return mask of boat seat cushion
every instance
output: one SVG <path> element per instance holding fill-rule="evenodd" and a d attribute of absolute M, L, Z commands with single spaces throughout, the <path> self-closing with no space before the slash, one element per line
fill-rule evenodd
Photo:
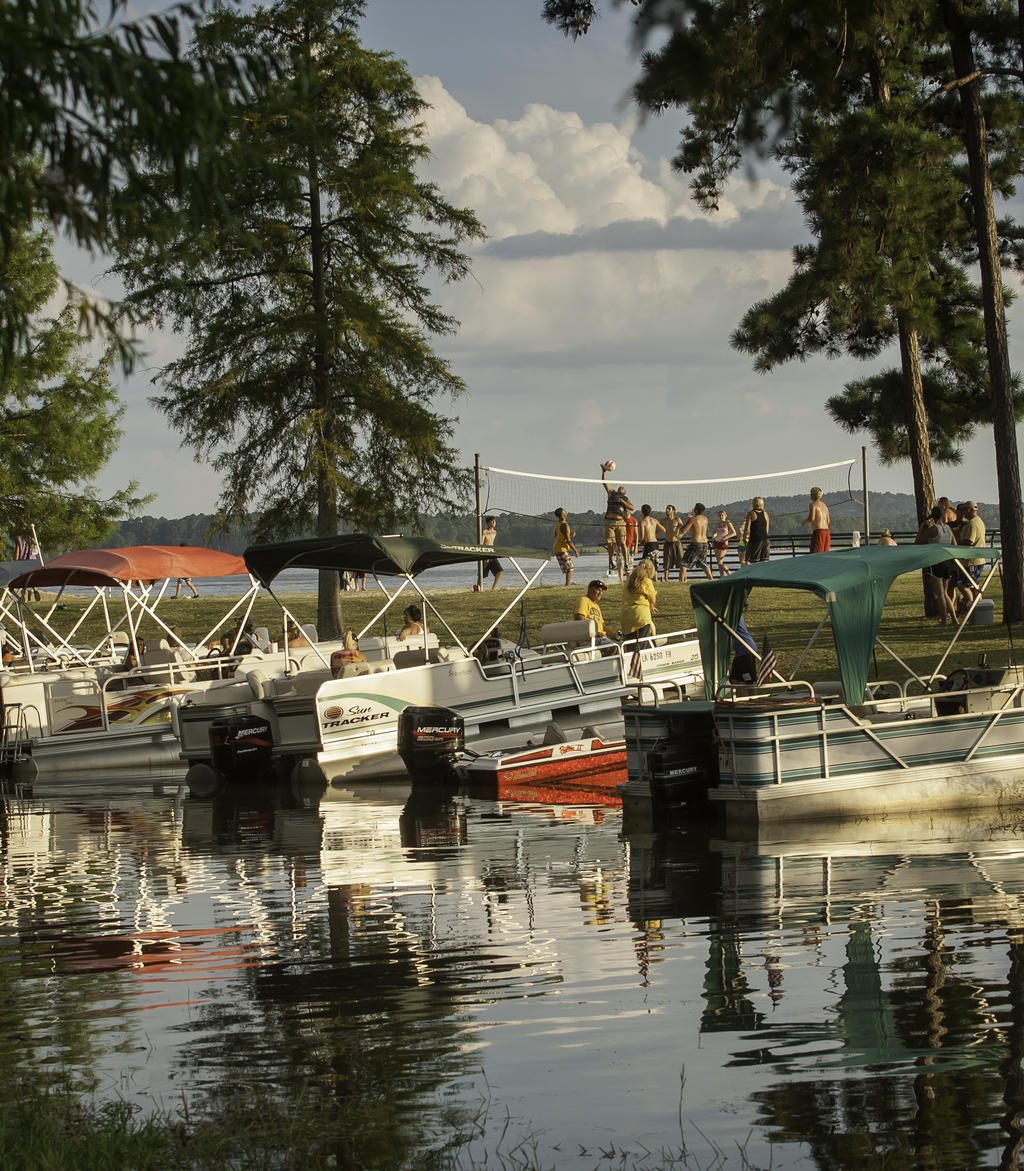
<path fill-rule="evenodd" d="M 567 737 L 565 731 L 557 724 L 553 722 L 547 724 L 542 742 L 543 745 L 551 745 L 567 742 Z"/>
<path fill-rule="evenodd" d="M 425 657 L 422 647 L 418 649 L 404 649 L 393 654 L 393 661 L 396 669 L 402 669 L 415 666 L 423 666 L 425 662 L 434 663 L 446 661 L 448 657 L 443 648 L 433 647 L 428 649 Z"/>
<path fill-rule="evenodd" d="M 540 634 L 542 642 L 547 645 L 562 643 L 577 645 L 593 641 L 597 636 L 597 627 L 595 621 L 591 620 L 574 620 L 549 623 L 542 625 Z"/>

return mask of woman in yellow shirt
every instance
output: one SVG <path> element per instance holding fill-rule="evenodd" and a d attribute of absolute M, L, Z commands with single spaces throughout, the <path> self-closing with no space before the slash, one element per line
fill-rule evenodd
<path fill-rule="evenodd" d="M 624 638 L 638 639 L 650 636 L 654 633 L 653 614 L 657 612 L 656 601 L 656 591 L 653 583 L 656 579 L 656 571 L 653 563 L 645 558 L 632 570 L 625 584 L 621 612 L 621 628 Z"/>

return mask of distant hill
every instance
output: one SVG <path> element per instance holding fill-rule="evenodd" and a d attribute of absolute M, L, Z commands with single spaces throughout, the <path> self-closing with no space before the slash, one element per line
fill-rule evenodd
<path fill-rule="evenodd" d="M 105 542 L 106 546 L 206 544 L 228 552 L 241 553 L 251 542 L 249 529 L 240 528 L 214 538 L 208 536 L 215 517 L 211 514 L 195 514 L 175 519 L 145 516 L 119 523 Z M 499 544 L 549 548 L 554 532 L 554 517 L 498 513 Z M 901 532 L 916 531 L 918 524 L 913 497 L 907 494 L 870 492 L 870 517 L 873 534 L 885 527 Z M 808 532 L 799 522 L 807 515 L 808 503 L 807 495 L 764 498 L 773 534 L 781 536 Z M 429 517 L 423 527 L 423 534 L 444 541 L 476 541 L 476 520 L 472 514 Z M 826 497 L 832 512 L 832 531 L 838 533 L 864 529 L 864 512 L 861 500 L 844 500 Z M 602 544 L 602 513 L 591 512 L 570 514 L 570 523 L 577 532 L 577 545 L 592 547 Z M 737 528 L 751 505 L 749 500 L 707 503 L 707 509 L 713 520 L 723 506 Z M 979 512 L 989 528 L 998 528 L 998 506 L 979 501 Z"/>

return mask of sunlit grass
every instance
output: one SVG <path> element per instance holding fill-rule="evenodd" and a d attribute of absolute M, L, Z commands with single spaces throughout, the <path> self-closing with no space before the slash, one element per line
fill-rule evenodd
<path fill-rule="evenodd" d="M 584 591 L 583 586 L 541 585 L 529 591 L 523 603 L 515 603 L 511 587 L 475 593 L 470 589 L 441 589 L 432 594 L 437 610 L 464 642 L 478 637 L 504 608 L 511 607 L 498 628 L 502 637 L 532 645 L 539 642 L 542 625 L 571 618 L 574 602 Z M 745 621 L 759 644 L 767 633 L 784 674 L 789 675 L 825 612 L 824 602 L 804 591 L 756 590 L 751 595 Z M 922 582 L 918 575 L 907 575 L 892 586 L 879 635 L 916 671 L 928 671 L 937 662 L 952 632 L 924 615 Z M 974 664 L 981 653 L 993 664 L 1009 662 L 1015 644 L 1024 641 L 1024 623 L 1009 631 L 1001 622 L 1001 588 L 996 578 L 987 594 L 995 601 L 996 625 L 966 627 L 947 665 Z M 170 599 L 161 604 L 159 611 L 168 625 L 179 626 L 186 643 L 204 636 L 226 609 L 226 598 L 204 595 L 197 599 Z M 693 626 L 689 586 L 674 581 L 658 584 L 657 628 L 664 633 Z M 837 677 L 831 633 L 827 622 L 798 670 L 798 676 L 812 681 Z M 342 593 L 342 612 L 345 625 L 359 630 L 373 620 L 383 601 L 380 591 Z M 281 632 L 281 615 L 274 600 L 266 595 L 258 600 L 252 615 L 255 625 L 269 627 L 273 639 Z M 284 595 L 284 602 L 301 622 L 316 622 L 315 594 Z M 601 606 L 610 625 L 617 626 L 623 588 L 616 583 L 605 593 Z M 78 598 L 64 598 L 55 620 L 64 629 L 70 628 L 85 602 Z M 879 649 L 872 678 L 904 677 L 905 672 Z M 394 632 L 402 621 L 395 611 L 375 621 L 368 633 Z M 77 637 L 84 642 L 98 637 L 103 627 L 97 615 L 86 620 Z M 164 633 L 147 617 L 139 629 L 144 638 L 159 637 Z M 442 632 L 442 624 L 435 615 L 427 616 L 431 628 Z"/>

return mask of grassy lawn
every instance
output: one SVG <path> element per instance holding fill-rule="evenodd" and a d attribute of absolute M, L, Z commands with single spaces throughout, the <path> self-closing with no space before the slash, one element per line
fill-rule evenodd
<path fill-rule="evenodd" d="M 585 590 L 574 585 L 568 588 L 561 585 L 540 585 L 529 592 L 521 608 L 510 587 L 476 593 L 468 589 L 441 589 L 431 595 L 443 616 L 465 642 L 479 636 L 500 609 L 512 607 L 499 626 L 501 636 L 517 642 L 524 619 L 527 646 L 539 642 L 542 624 L 571 618 L 574 602 Z M 759 644 L 767 633 L 778 656 L 782 674 L 789 675 L 809 637 L 825 613 L 824 604 L 808 592 L 759 589 L 751 595 L 746 622 Z M 890 591 L 879 635 L 918 671 L 932 668 L 948 641 L 950 629 L 923 615 L 921 577 L 907 574 Z M 946 666 L 974 665 L 982 652 L 993 665 L 1007 662 L 1012 656 L 1012 643 L 1024 641 L 1024 623 L 1010 631 L 1000 623 L 1002 590 L 996 578 L 987 593 L 995 601 L 996 625 L 966 627 Z M 226 608 L 226 598 L 203 595 L 197 599 L 166 600 L 159 611 L 169 625 L 179 625 L 186 643 L 204 636 Z M 691 627 L 693 623 L 689 586 L 676 581 L 658 584 L 657 628 L 663 632 Z M 830 631 L 827 623 L 798 673 L 801 678 L 817 680 L 837 677 Z M 342 606 L 345 625 L 358 629 L 373 619 L 384 599 L 379 590 L 342 593 Z M 263 595 L 254 607 L 254 624 L 268 626 L 272 638 L 281 636 L 280 614 L 273 599 Z M 314 594 L 284 595 L 285 603 L 301 622 L 316 622 L 316 599 Z M 65 597 L 54 621 L 62 629 L 71 628 L 85 601 Z M 602 608 L 611 626 L 617 625 L 623 587 L 614 584 L 603 597 Z M 372 626 L 370 633 L 394 632 L 401 624 L 400 613 L 408 593 L 398 607 Z M 879 649 L 875 678 L 903 677 L 904 672 Z M 79 641 L 95 639 L 101 631 L 101 620 L 93 614 L 79 631 Z M 140 628 L 144 638 L 159 638 L 162 632 L 147 617 Z M 439 631 L 442 625 L 431 615 L 430 626 Z"/>

